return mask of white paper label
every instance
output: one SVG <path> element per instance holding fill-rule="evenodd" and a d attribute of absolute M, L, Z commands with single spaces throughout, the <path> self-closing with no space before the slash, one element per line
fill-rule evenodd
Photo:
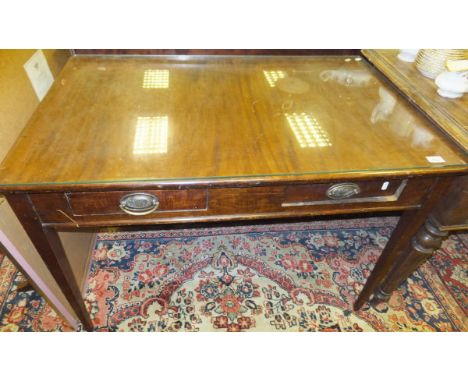
<path fill-rule="evenodd" d="M 385 181 L 382 185 L 381 190 L 387 190 L 387 189 L 389 185 L 389 181 Z"/>
<path fill-rule="evenodd" d="M 431 163 L 445 163 L 445 160 L 440 156 L 426 156 L 427 161 Z"/>
<path fill-rule="evenodd" d="M 24 68 L 32 84 L 34 90 L 40 102 L 47 93 L 52 84 L 54 79 L 42 50 L 37 50 L 29 60 L 24 64 Z"/>

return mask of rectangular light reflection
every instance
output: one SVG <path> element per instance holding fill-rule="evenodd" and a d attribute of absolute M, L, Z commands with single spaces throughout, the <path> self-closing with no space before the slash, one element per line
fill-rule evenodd
<path fill-rule="evenodd" d="M 327 147 L 332 145 L 327 134 L 314 117 L 307 113 L 284 113 L 290 127 L 293 132 L 300 147 Z"/>
<path fill-rule="evenodd" d="M 286 73 L 283 71 L 277 70 L 279 71 L 270 70 L 268 71 L 264 70 L 263 72 L 266 79 L 270 86 L 271 87 L 275 87 L 278 80 L 286 77 Z"/>
<path fill-rule="evenodd" d="M 146 89 L 167 88 L 169 87 L 169 70 L 145 70 L 144 75 L 142 87 Z"/>
<path fill-rule="evenodd" d="M 133 150 L 133 154 L 139 155 L 144 154 L 158 154 L 167 153 L 168 135 L 168 116 L 156 116 L 154 117 L 138 117 L 137 122 Z"/>

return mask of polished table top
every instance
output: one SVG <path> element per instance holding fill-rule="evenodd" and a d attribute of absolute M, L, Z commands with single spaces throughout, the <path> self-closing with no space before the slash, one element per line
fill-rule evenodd
<path fill-rule="evenodd" d="M 383 50 L 385 49 L 373 50 L 366 49 L 362 51 L 364 56 L 407 96 L 411 98 L 414 104 L 436 122 L 438 126 L 442 129 L 466 152 L 468 152 L 468 96 L 462 96 L 461 98 L 453 99 L 442 97 L 437 92 L 438 88 L 434 80 L 423 76 L 416 67 L 416 63 L 410 63 L 399 60 L 398 57 L 399 50 Z"/>
<path fill-rule="evenodd" d="M 359 57 L 175 56 L 127 57 L 78 56 L 71 58 L 5 160 L 0 166 L 0 184 L 5 188 L 29 185 L 93 184 L 175 180 L 183 181 L 213 179 L 287 176 L 317 179 L 381 173 L 412 174 L 441 171 L 448 172 L 466 168 L 466 158 L 426 119 L 401 97 L 393 89 L 374 69 Z"/>

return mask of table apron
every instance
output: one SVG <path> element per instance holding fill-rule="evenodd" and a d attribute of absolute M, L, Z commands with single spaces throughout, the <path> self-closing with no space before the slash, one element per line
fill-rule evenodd
<path fill-rule="evenodd" d="M 158 189 L 152 190 L 77 192 L 71 190 L 66 192 L 28 193 L 29 198 L 42 224 L 56 228 L 143 225 L 209 221 L 221 221 L 343 214 L 351 213 L 404 210 L 418 208 L 427 192 L 430 188 L 435 178 L 412 178 L 387 181 L 376 180 L 338 183 L 313 183 L 309 184 L 247 187 L 193 188 L 162 190 Z M 119 205 L 119 200 L 133 193 L 144 193 L 158 199 L 159 208 L 145 215 L 131 215 L 124 212 Z M 338 188 L 338 193 L 330 196 L 330 191 Z M 344 198 L 339 200 L 343 193 Z"/>

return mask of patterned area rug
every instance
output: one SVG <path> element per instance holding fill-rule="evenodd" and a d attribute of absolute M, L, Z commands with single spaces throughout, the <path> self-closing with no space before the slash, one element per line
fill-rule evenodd
<path fill-rule="evenodd" d="M 26 280 L 7 257 L 0 253 L 0 332 L 5 331 L 71 331 L 72 329 L 33 288 L 26 291 L 18 291 L 18 285 Z"/>
<path fill-rule="evenodd" d="M 98 331 L 466 331 L 468 327 L 466 316 L 467 276 L 468 270 L 466 236 L 451 236 L 430 263 L 425 264 L 393 295 L 389 302 L 374 308 L 368 305 L 358 312 L 352 312 L 352 305 L 396 224 L 397 218 L 373 218 L 276 225 L 142 232 L 99 234 L 89 273 L 86 303 Z M 70 330 L 44 301 L 34 291 L 15 293 L 15 278 L 18 272 L 2 265 L 1 270 L 0 330 L 44 331 L 49 330 Z"/>
<path fill-rule="evenodd" d="M 466 316 L 468 316 L 468 233 L 461 235 L 457 235 L 457 240 L 447 240 L 442 247 L 430 260 L 433 267 L 434 267 L 444 283 L 463 310 Z"/>

